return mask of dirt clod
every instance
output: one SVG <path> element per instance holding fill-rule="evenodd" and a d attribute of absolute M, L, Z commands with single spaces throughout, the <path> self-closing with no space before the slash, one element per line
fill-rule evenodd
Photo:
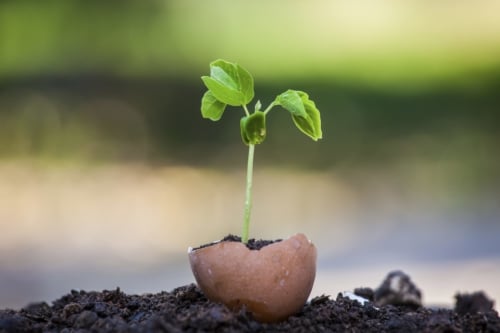
<path fill-rule="evenodd" d="M 486 313 L 492 310 L 495 303 L 487 297 L 483 292 L 476 292 L 471 294 L 458 294 L 455 296 L 456 302 L 455 311 L 461 315 L 479 313 Z"/>
<path fill-rule="evenodd" d="M 393 305 L 403 305 L 417 308 L 422 306 L 421 297 L 421 292 L 411 280 L 411 279 L 408 275 L 401 271 L 390 272 L 379 288 L 375 290 L 373 298 L 375 303 L 379 306 L 392 304 Z"/>

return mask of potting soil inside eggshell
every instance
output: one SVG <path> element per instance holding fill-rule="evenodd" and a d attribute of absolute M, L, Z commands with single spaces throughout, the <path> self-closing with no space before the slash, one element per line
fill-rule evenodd
<path fill-rule="evenodd" d="M 282 239 L 270 240 L 263 240 L 261 239 L 257 240 L 253 238 L 249 239 L 247 243 L 245 244 L 248 249 L 253 250 L 259 250 L 268 245 L 282 241 Z M 192 249 L 192 250 L 196 250 L 210 246 L 211 246 L 220 242 L 240 242 L 241 244 L 241 237 L 234 235 L 230 234 L 226 236 L 222 239 L 222 240 L 210 243 L 204 244 L 198 247 Z"/>

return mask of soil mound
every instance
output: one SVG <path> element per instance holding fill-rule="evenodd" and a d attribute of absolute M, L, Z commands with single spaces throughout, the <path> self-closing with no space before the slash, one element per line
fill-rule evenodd
<path fill-rule="evenodd" d="M 421 307 L 414 296 L 409 298 L 389 296 L 390 292 L 381 288 L 387 288 L 386 280 L 378 289 L 358 288 L 350 295 L 341 293 L 334 299 L 329 296 L 321 296 L 311 299 L 299 313 L 280 323 L 266 324 L 257 322 L 243 310 L 233 313 L 222 305 L 208 301 L 199 289 L 193 284 L 177 288 L 169 292 L 139 295 L 127 295 L 119 289 L 99 292 L 73 291 L 50 304 L 44 302 L 31 304 L 19 310 L 0 310 L 0 332 L 194 332 L 394 332 L 500 332 L 500 319 L 497 312 L 493 309 L 493 302 L 482 292 L 456 295 L 457 304 L 454 309 L 434 308 Z M 388 277 L 400 276 L 397 281 L 402 281 L 401 289 L 394 281 L 391 286 L 398 286 L 393 292 L 407 292 L 420 297 L 420 292 L 403 273 L 391 272 Z"/>

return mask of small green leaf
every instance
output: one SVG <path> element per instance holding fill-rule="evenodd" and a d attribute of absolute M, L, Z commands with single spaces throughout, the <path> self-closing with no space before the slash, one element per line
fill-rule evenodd
<path fill-rule="evenodd" d="M 306 117 L 298 116 L 292 113 L 292 118 L 296 126 L 300 130 L 305 134 L 310 137 L 315 141 L 322 138 L 321 120 L 320 113 L 315 104 L 309 97 L 306 93 L 301 91 L 297 91 L 302 101 L 306 113 Z"/>
<path fill-rule="evenodd" d="M 201 109 L 202 117 L 215 121 L 219 120 L 221 118 L 226 107 L 226 104 L 221 102 L 213 95 L 211 91 L 206 91 L 202 98 Z"/>
<path fill-rule="evenodd" d="M 278 106 L 279 104 L 293 115 L 304 117 L 306 116 L 306 111 L 302 100 L 300 95 L 298 91 L 294 90 L 288 90 L 281 94 L 276 97 L 275 102 Z"/>
<path fill-rule="evenodd" d="M 246 127 L 246 123 L 248 119 L 247 115 L 246 117 L 242 117 L 240 121 L 240 131 L 242 140 L 245 145 L 249 145 L 250 143 L 250 142 L 245 129 Z"/>
<path fill-rule="evenodd" d="M 254 111 L 260 111 L 262 106 L 262 105 L 260 101 L 261 100 L 258 100 L 255 105 Z"/>
<path fill-rule="evenodd" d="M 249 116 L 243 117 L 240 122 L 240 126 L 241 134 L 243 142 L 247 145 L 252 144 L 260 144 L 265 140 L 266 136 L 266 116 L 264 112 L 260 111 L 257 111 Z"/>
<path fill-rule="evenodd" d="M 321 122 L 320 113 L 312 100 L 310 100 L 308 95 L 304 92 L 296 90 L 287 90 L 287 91 L 277 96 L 274 103 L 281 106 L 291 113 L 292 118 L 297 128 L 315 141 L 322 138 Z"/>
<path fill-rule="evenodd" d="M 234 106 L 246 105 L 254 98 L 254 88 L 253 79 L 249 72 L 237 64 L 228 62 L 224 60 L 220 59 L 210 63 L 210 76 L 203 76 L 202 79 L 206 86 L 220 102 Z"/>

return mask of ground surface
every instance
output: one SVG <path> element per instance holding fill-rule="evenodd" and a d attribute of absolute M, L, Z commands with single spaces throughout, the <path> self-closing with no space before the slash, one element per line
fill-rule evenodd
<path fill-rule="evenodd" d="M 455 309 L 433 309 L 404 305 L 391 305 L 375 306 L 371 301 L 362 305 L 358 301 L 338 295 L 335 299 L 327 296 L 316 297 L 306 304 L 301 312 L 280 323 L 264 324 L 255 321 L 243 311 L 232 313 L 223 306 L 208 301 L 197 287 L 192 284 L 177 288 L 170 292 L 140 295 L 126 295 L 118 289 L 110 291 L 96 292 L 74 291 L 55 301 L 50 305 L 44 302 L 31 304 L 18 311 L 6 309 L 0 311 L 0 332 L 405 332 L 500 332 L 500 319 L 497 312 L 492 309 L 493 303 L 479 293 L 468 295 L 458 295 Z M 377 292 L 364 287 L 356 292 L 369 298 Z"/>

